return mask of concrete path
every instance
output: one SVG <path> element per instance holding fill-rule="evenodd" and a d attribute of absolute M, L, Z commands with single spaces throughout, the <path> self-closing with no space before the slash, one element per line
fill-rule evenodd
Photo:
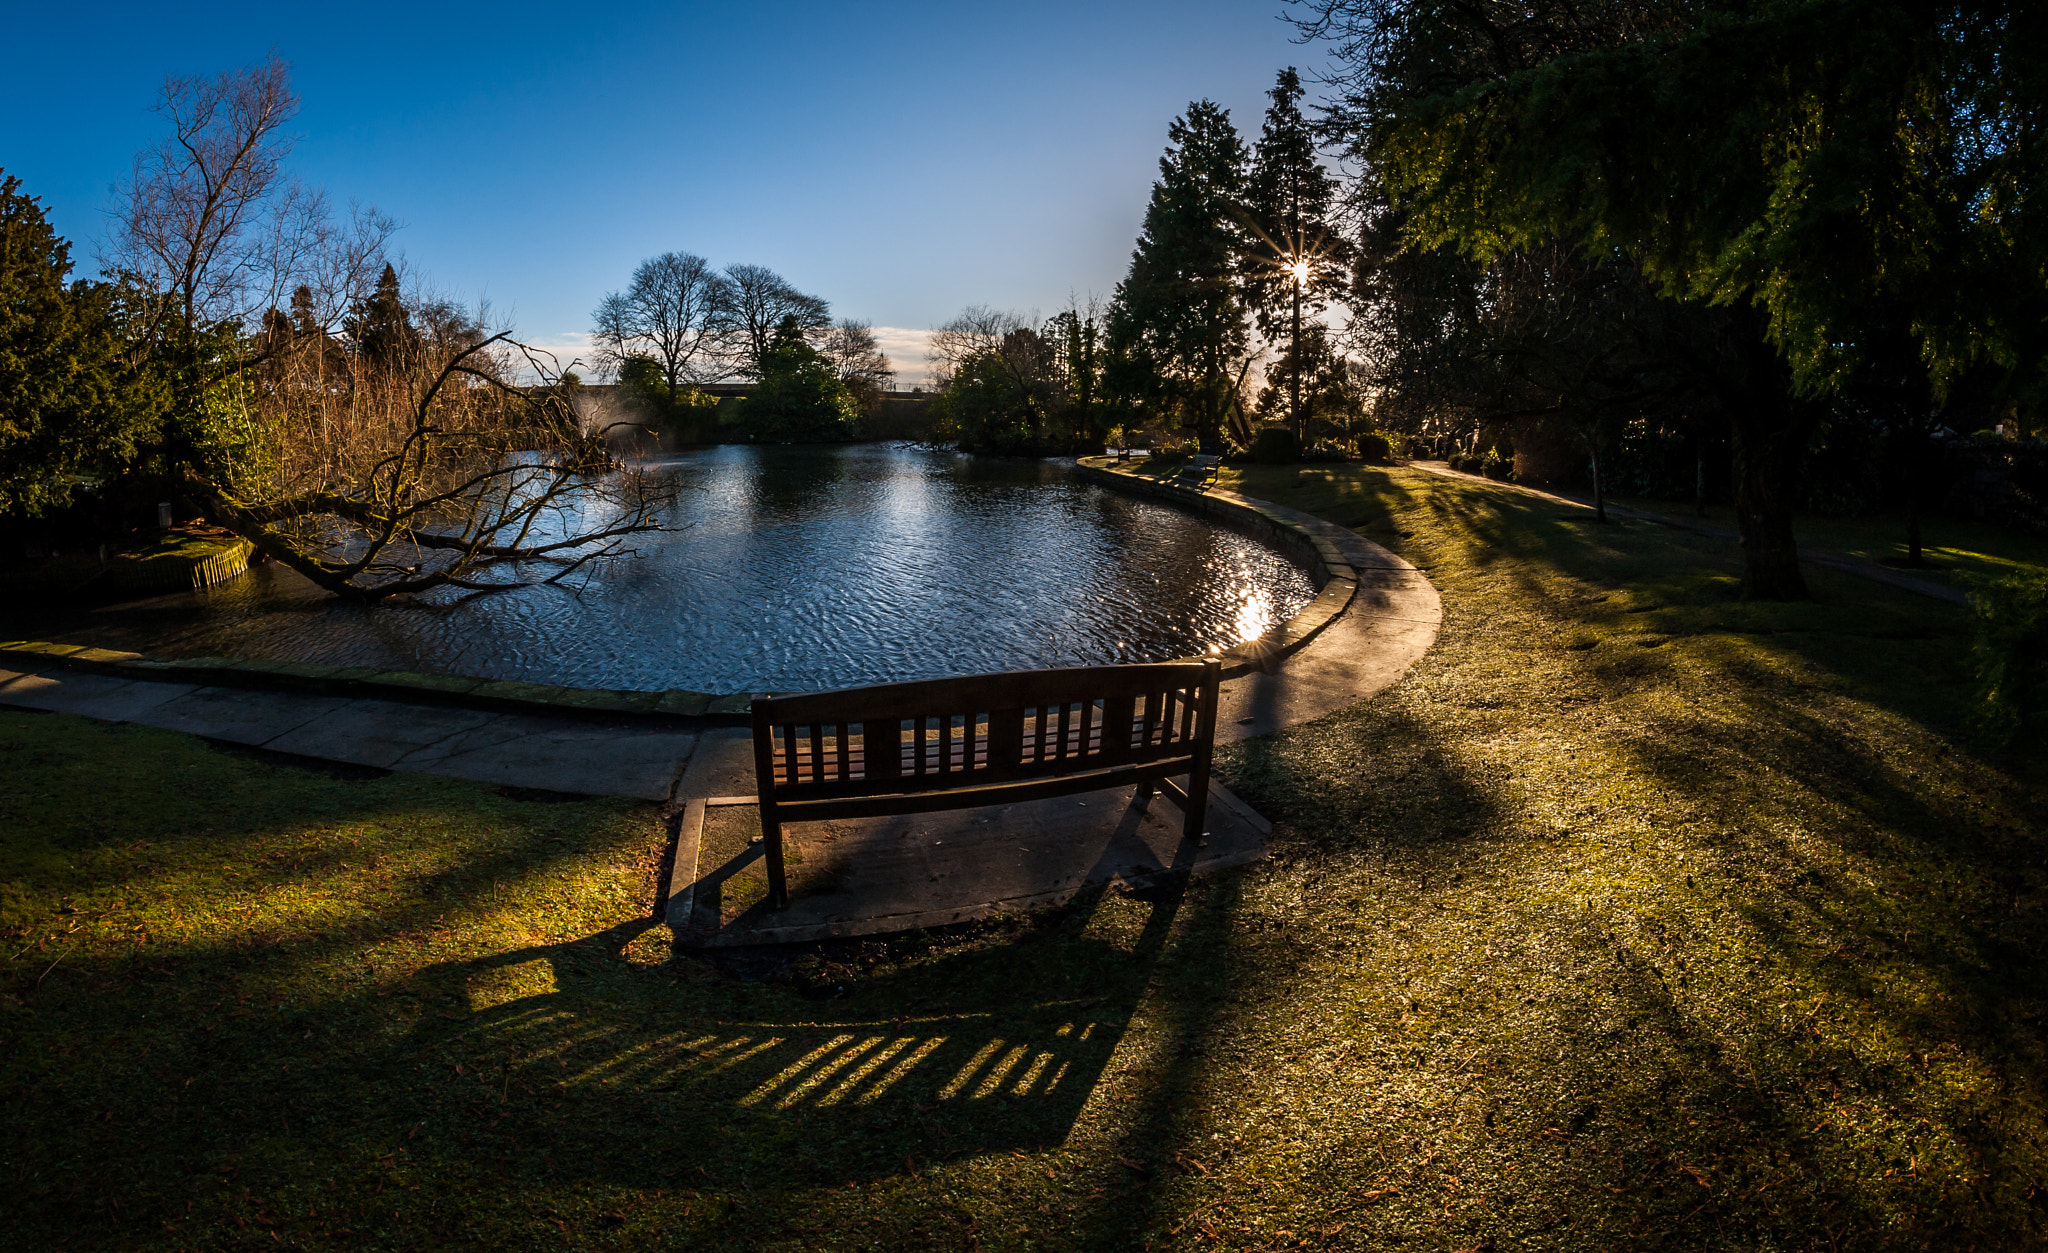
<path fill-rule="evenodd" d="M 1799 557 L 1802 562 L 1872 580 L 1903 590 L 1954 604 L 1968 604 L 1968 595 L 1958 588 L 1909 575 L 1848 554 L 1800 546 Z M 1590 500 L 1518 484 L 1502 482 L 1452 469 L 1446 462 L 1414 461 L 1410 465 L 1441 476 L 1484 483 L 1565 505 L 1592 510 L 1594 506 Z M 1739 532 L 1702 521 L 1622 507 L 1609 503 L 1605 510 L 1614 517 L 1641 520 L 1705 536 L 1739 541 Z"/>
<path fill-rule="evenodd" d="M 665 802 L 697 743 L 699 732 L 621 719 L 615 722 L 500 713 L 454 707 L 118 678 L 52 667 L 45 669 L 0 669 L 0 705 L 76 713 L 108 721 L 132 722 L 267 750 L 370 767 L 438 774 L 492 784 L 566 793 L 616 795 Z"/>
<path fill-rule="evenodd" d="M 1401 557 L 1345 528 L 1310 515 L 1216 489 L 1209 494 L 1285 515 L 1290 523 L 1333 543 L 1356 572 L 1359 587 L 1348 609 L 1299 650 L 1273 665 L 1224 681 L 1219 709 L 1219 739 L 1228 741 L 1269 734 L 1284 727 L 1320 718 L 1378 693 L 1396 682 L 1433 644 L 1442 621 L 1441 601 L 1427 577 Z"/>

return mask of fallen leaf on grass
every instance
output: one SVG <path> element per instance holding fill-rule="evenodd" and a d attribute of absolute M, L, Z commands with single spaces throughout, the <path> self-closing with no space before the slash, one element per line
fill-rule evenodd
<path fill-rule="evenodd" d="M 1140 1176 L 1149 1178 L 1151 1174 L 1150 1167 L 1118 1154 L 1117 1161 L 1126 1168 Z"/>

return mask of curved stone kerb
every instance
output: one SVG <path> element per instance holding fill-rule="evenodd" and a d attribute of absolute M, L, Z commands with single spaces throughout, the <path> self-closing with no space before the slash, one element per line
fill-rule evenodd
<path fill-rule="evenodd" d="M 1321 716 L 1380 692 L 1400 678 L 1433 644 L 1442 619 L 1441 599 L 1425 575 L 1404 558 L 1350 530 L 1297 509 L 1219 489 L 1200 491 L 1111 469 L 1108 458 L 1087 458 L 1077 466 L 1083 478 L 1120 491 L 1151 496 L 1246 529 L 1301 557 L 1319 583 L 1319 594 L 1292 619 L 1224 654 L 1226 685 L 1218 735 L 1230 739 L 1263 734 Z"/>

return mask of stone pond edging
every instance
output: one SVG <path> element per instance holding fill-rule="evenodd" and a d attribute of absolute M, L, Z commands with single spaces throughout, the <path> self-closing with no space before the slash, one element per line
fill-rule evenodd
<path fill-rule="evenodd" d="M 127 652 L 36 641 L 0 642 L 0 659 L 16 659 L 129 679 L 304 692 L 313 694 L 441 704 L 499 712 L 609 719 L 627 717 L 739 725 L 749 721 L 750 696 L 716 696 L 686 690 L 642 691 L 571 688 L 523 682 L 305 663 L 225 658 L 158 659 Z"/>
<path fill-rule="evenodd" d="M 1318 595 L 1295 616 L 1258 637 L 1221 652 L 1225 680 L 1266 668 L 1306 644 L 1350 608 L 1364 580 L 1364 569 L 1414 571 L 1413 565 L 1355 532 L 1302 511 L 1217 488 L 1201 490 L 1112 468 L 1116 463 L 1109 457 L 1089 457 L 1078 460 L 1076 470 L 1084 479 L 1122 492 L 1165 500 L 1187 510 L 1243 530 L 1305 562 L 1319 587 Z"/>
<path fill-rule="evenodd" d="M 438 704 L 502 712 L 578 718 L 633 719 L 720 725 L 747 725 L 750 694 L 719 695 L 678 689 L 647 691 L 572 688 L 516 681 L 303 663 L 216 657 L 168 659 L 86 646 L 28 640 L 0 642 L 0 658 L 127 678 Z M 1305 645 L 1352 606 L 1368 569 L 1413 571 L 1411 564 L 1351 531 L 1301 511 L 1217 489 L 1204 492 L 1112 469 L 1110 458 L 1082 458 L 1076 472 L 1086 480 L 1124 493 L 1159 498 L 1192 512 L 1247 531 L 1306 563 L 1319 586 L 1318 595 L 1292 619 L 1221 653 L 1226 680 L 1267 668 Z"/>

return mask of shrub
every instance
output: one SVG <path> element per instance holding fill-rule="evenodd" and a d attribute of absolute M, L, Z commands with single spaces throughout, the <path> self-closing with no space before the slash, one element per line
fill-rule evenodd
<path fill-rule="evenodd" d="M 762 361 L 760 381 L 745 402 L 729 409 L 721 406 L 720 422 L 737 428 L 748 443 L 843 442 L 859 436 L 859 405 L 831 366 L 804 338 L 793 316 L 785 317 Z"/>
<path fill-rule="evenodd" d="M 1983 581 L 1973 588 L 1971 599 L 1975 630 L 1973 649 L 1977 675 L 1977 719 L 1989 738 L 2000 747 L 2020 749 L 2048 748 L 2048 580 L 2036 576 Z"/>
<path fill-rule="evenodd" d="M 1498 481 L 1513 481 L 1513 464 L 1512 460 L 1491 456 L 1484 460 L 1477 472 L 1482 473 L 1486 478 Z"/>
<path fill-rule="evenodd" d="M 1394 454 L 1392 442 L 1384 435 L 1377 432 L 1371 432 L 1360 437 L 1357 442 L 1358 454 L 1369 461 L 1384 462 L 1392 460 Z"/>
<path fill-rule="evenodd" d="M 1293 464 L 1301 459 L 1301 448 L 1293 432 L 1285 427 L 1265 427 L 1258 431 L 1251 451 L 1254 462 L 1264 465 Z"/>

